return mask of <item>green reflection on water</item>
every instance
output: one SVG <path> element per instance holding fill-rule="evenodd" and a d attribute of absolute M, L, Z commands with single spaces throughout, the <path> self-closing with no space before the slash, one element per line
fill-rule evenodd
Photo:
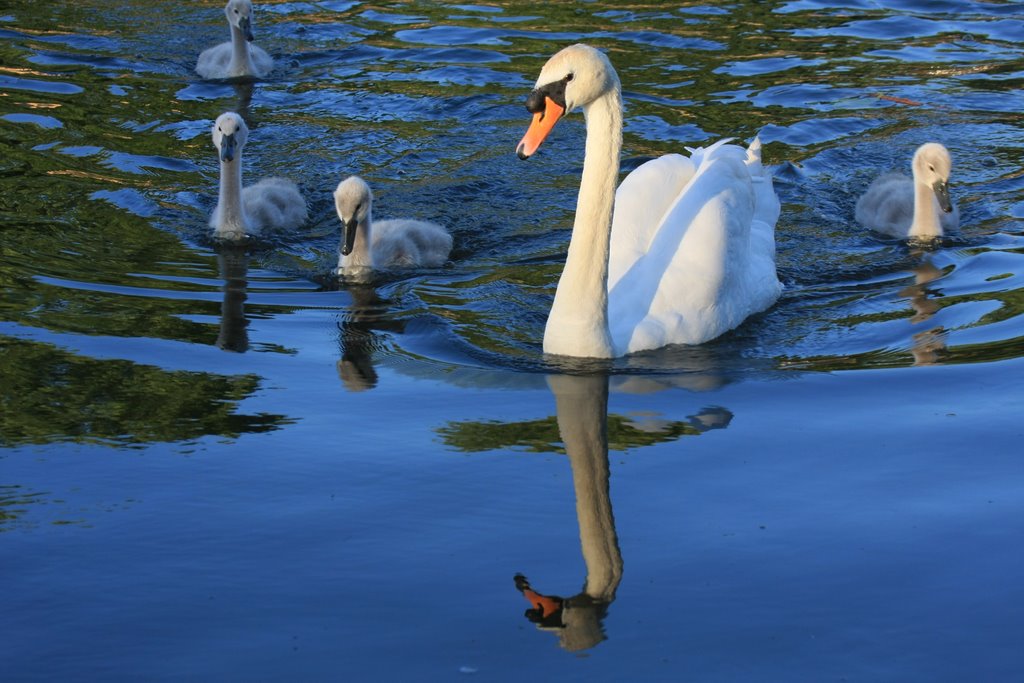
<path fill-rule="evenodd" d="M 543 419 L 517 422 L 477 421 L 451 422 L 437 429 L 446 446 L 467 453 L 512 449 L 535 453 L 566 453 L 555 415 Z M 731 413 L 723 408 L 711 407 L 685 421 L 656 420 L 613 414 L 609 414 L 607 420 L 608 449 L 621 451 L 674 441 L 684 436 L 697 436 L 710 429 L 724 428 L 732 418 Z"/>
<path fill-rule="evenodd" d="M 0 337 L 0 447 L 63 441 L 128 445 L 150 442 L 182 441 L 209 435 L 237 437 L 244 433 L 270 432 L 292 421 L 280 414 L 236 414 L 239 403 L 256 391 L 259 381 L 256 376 L 220 376 L 201 372 L 169 371 L 124 360 L 97 360 L 76 355 L 45 344 Z"/>

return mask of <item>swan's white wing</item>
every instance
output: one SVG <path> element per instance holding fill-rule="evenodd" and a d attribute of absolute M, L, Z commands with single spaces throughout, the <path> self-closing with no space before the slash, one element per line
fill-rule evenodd
<path fill-rule="evenodd" d="M 771 227 L 771 237 L 772 249 L 774 254 L 774 227 L 780 215 L 781 205 L 777 195 L 774 190 L 771 174 L 763 167 L 761 155 L 761 143 L 758 136 L 753 141 L 747 150 L 746 162 L 753 186 L 755 195 L 755 219 Z"/>
<path fill-rule="evenodd" d="M 253 64 L 257 72 L 250 75 L 259 76 L 264 76 L 273 69 L 274 61 L 272 57 L 263 49 L 250 43 L 250 53 Z"/>
<path fill-rule="evenodd" d="M 255 45 L 249 44 L 250 55 L 254 72 L 248 73 L 244 70 L 240 73 L 231 73 L 231 65 L 233 54 L 233 44 L 229 41 L 204 50 L 199 56 L 195 69 L 196 73 L 204 79 L 222 79 L 243 76 L 254 76 L 261 77 L 272 70 L 274 62 L 272 57 L 263 49 Z"/>
<path fill-rule="evenodd" d="M 714 338 L 740 324 L 749 315 L 769 307 L 782 291 L 775 271 L 774 226 L 778 200 L 767 195 L 762 186 L 771 191 L 770 179 L 760 168 L 759 153 L 754 166 L 744 148 L 719 143 L 708 148 L 694 150 L 690 158 L 697 170 L 653 227 L 637 225 L 621 208 L 635 206 L 632 196 L 617 206 L 612 249 L 626 240 L 627 235 L 615 236 L 616 229 L 649 237 L 648 246 L 609 287 L 609 322 L 616 353 L 628 353 L 675 343 L 698 344 Z M 751 168 L 760 173 L 755 181 L 751 177 Z M 646 221 L 650 213 L 639 215 Z"/>
<path fill-rule="evenodd" d="M 910 177 L 896 173 L 888 173 L 876 179 L 859 199 L 855 208 L 855 219 L 864 227 L 899 238 L 905 238 L 913 221 L 914 207 L 914 190 L 913 181 Z"/>
<path fill-rule="evenodd" d="M 431 222 L 409 219 L 391 219 L 373 222 L 372 227 L 374 260 L 378 267 L 438 267 L 444 265 L 452 247 L 452 236 L 441 226 Z"/>
<path fill-rule="evenodd" d="M 232 55 L 232 43 L 225 42 L 207 49 L 200 53 L 195 70 L 200 77 L 207 79 L 227 78 L 228 70 Z"/>
<path fill-rule="evenodd" d="M 295 183 L 283 178 L 273 177 L 264 179 L 253 185 L 244 188 L 242 192 L 242 202 L 251 221 L 254 232 L 269 230 L 288 229 L 298 227 L 306 221 L 307 215 L 306 203 Z"/>
<path fill-rule="evenodd" d="M 627 175 L 616 192 L 611 237 L 608 290 L 612 290 L 620 278 L 648 251 L 666 213 L 680 195 L 696 171 L 696 165 L 688 158 L 678 154 L 670 154 L 646 162 Z"/>

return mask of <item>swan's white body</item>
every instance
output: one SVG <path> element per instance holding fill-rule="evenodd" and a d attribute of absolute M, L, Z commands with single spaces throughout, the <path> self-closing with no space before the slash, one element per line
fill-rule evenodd
<path fill-rule="evenodd" d="M 445 265 L 452 247 L 452 236 L 441 226 L 431 222 L 408 219 L 372 220 L 372 191 L 360 177 L 352 176 L 340 182 L 334 194 L 337 213 L 342 223 L 342 238 L 340 246 L 338 267 L 341 272 L 359 269 L 434 267 Z"/>
<path fill-rule="evenodd" d="M 307 215 L 306 203 L 296 185 L 287 179 L 275 177 L 264 179 L 242 190 L 242 151 L 249 131 L 240 115 L 229 111 L 217 118 L 212 130 L 213 141 L 219 152 L 220 166 L 219 201 L 209 221 L 216 238 L 227 240 L 241 240 L 250 235 L 268 231 L 298 227 L 306 221 Z"/>
<path fill-rule="evenodd" d="M 856 204 L 855 219 L 863 226 L 894 237 L 924 239 L 941 237 L 945 231 L 954 230 L 959 226 L 959 210 L 949 199 L 947 185 L 951 170 L 951 158 L 946 148 L 937 143 L 925 143 L 915 153 L 912 166 L 913 178 L 897 173 L 886 174 L 876 179 Z"/>
<path fill-rule="evenodd" d="M 199 56 L 195 70 L 202 78 L 213 79 L 220 79 L 244 77 L 262 77 L 273 68 L 273 58 L 262 49 L 249 43 L 253 40 L 251 28 L 252 16 L 252 6 L 250 0 L 229 0 L 225 8 L 225 12 L 231 32 L 231 41 L 220 44 L 203 51 Z"/>
<path fill-rule="evenodd" d="M 589 46 L 574 45 L 553 56 L 542 70 L 535 93 L 550 89 L 552 83 L 564 83 L 564 111 L 582 106 L 587 124 L 586 153 L 574 226 L 567 258 L 545 329 L 543 349 L 549 354 L 607 358 L 674 344 L 701 344 L 741 324 L 749 315 L 769 308 L 783 289 L 776 275 L 774 229 L 780 206 L 769 175 L 762 166 L 758 140 L 747 149 L 721 141 L 707 148 L 690 150 L 689 158 L 674 153 L 645 163 L 630 174 L 615 191 L 621 145 L 622 107 L 618 77 L 605 56 Z M 519 148 L 524 159 L 540 144 L 530 131 Z M 550 114 L 538 115 L 535 125 Z"/>

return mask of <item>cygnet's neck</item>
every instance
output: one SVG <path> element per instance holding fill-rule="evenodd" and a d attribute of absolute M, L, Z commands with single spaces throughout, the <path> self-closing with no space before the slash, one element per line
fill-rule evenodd
<path fill-rule="evenodd" d="M 339 259 L 339 268 L 345 269 L 360 268 L 374 268 L 375 264 L 372 249 L 372 210 L 368 210 L 364 220 L 358 222 L 356 233 L 351 252 L 347 255 L 341 255 Z"/>
<path fill-rule="evenodd" d="M 938 201 L 933 188 L 917 178 L 915 173 L 914 182 L 914 205 L 913 220 L 908 233 L 909 237 L 923 238 L 936 237 L 942 237 L 943 231 L 939 216 L 939 208 Z"/>
<path fill-rule="evenodd" d="M 240 233 L 244 235 L 248 230 L 248 218 L 245 212 L 241 197 L 242 182 L 241 163 L 241 151 L 239 148 L 231 161 L 220 160 L 220 179 L 218 205 L 216 210 L 217 222 L 215 232 L 217 236 L 224 236 L 233 233 Z"/>
<path fill-rule="evenodd" d="M 598 358 L 609 358 L 615 356 L 608 325 L 607 284 L 611 226 L 621 147 L 622 121 L 622 103 L 619 89 L 614 87 L 584 108 L 587 132 L 585 157 L 573 229 L 565 266 L 558 284 L 545 331 L 543 349 L 545 353 Z"/>
<path fill-rule="evenodd" d="M 228 68 L 228 75 L 232 77 L 237 76 L 251 75 L 255 73 L 255 67 L 252 60 L 249 43 L 241 29 L 229 22 L 231 32 L 232 56 Z"/>

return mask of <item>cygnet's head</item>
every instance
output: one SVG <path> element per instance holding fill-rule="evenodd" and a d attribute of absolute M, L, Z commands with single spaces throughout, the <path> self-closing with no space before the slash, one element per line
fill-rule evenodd
<path fill-rule="evenodd" d="M 357 176 L 350 176 L 339 183 L 334 193 L 335 204 L 337 213 L 342 223 L 342 237 L 340 249 L 342 255 L 347 255 L 351 253 L 359 224 L 365 224 L 371 215 L 372 207 L 372 193 L 367 183 Z"/>
<path fill-rule="evenodd" d="M 949 213 L 954 210 L 949 196 L 948 183 L 951 171 L 951 158 L 947 149 L 941 144 L 932 142 L 925 144 L 918 148 L 913 159 L 913 170 L 915 182 L 921 183 L 929 187 L 934 191 L 940 207 L 944 212 Z"/>
<path fill-rule="evenodd" d="M 578 107 L 586 107 L 602 96 L 620 89 L 619 78 L 607 57 L 597 49 L 583 44 L 576 44 L 565 48 L 551 57 L 542 69 L 534 89 L 527 98 L 526 108 L 534 117 L 529 129 L 517 148 L 517 153 L 521 159 L 526 159 L 534 153 L 562 115 Z"/>
<path fill-rule="evenodd" d="M 233 112 L 227 112 L 218 117 L 213 126 L 212 133 L 213 141 L 219 152 L 219 156 L 222 163 L 232 162 L 236 156 L 241 154 L 241 150 L 247 139 L 248 129 L 241 116 Z"/>
<path fill-rule="evenodd" d="M 252 30 L 252 20 L 253 8 L 250 0 L 229 0 L 225 8 L 225 13 L 229 24 L 239 29 L 245 37 L 247 41 L 251 42 L 255 39 Z"/>

